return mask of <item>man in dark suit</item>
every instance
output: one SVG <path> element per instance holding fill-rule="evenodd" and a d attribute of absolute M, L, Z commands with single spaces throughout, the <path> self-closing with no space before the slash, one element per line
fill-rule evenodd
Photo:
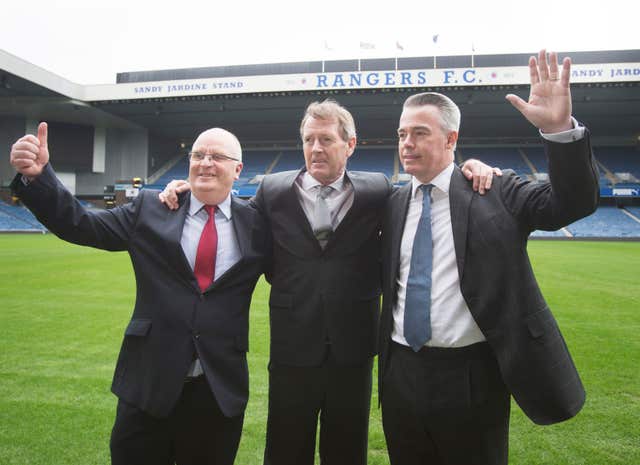
<path fill-rule="evenodd" d="M 119 399 L 111 440 L 112 464 L 232 464 L 238 448 L 248 396 L 248 373 L 246 355 L 248 344 L 248 313 L 252 291 L 263 268 L 263 258 L 268 244 L 260 215 L 247 203 L 230 195 L 231 186 L 242 170 L 242 150 L 234 135 L 217 127 L 204 132 L 195 140 L 190 157 L 189 179 L 194 192 L 182 197 L 177 211 L 169 211 L 158 201 L 157 192 L 143 190 L 132 203 L 110 210 L 86 210 L 58 181 L 49 162 L 46 123 L 40 123 L 37 136 L 27 134 L 12 146 L 11 163 L 19 173 L 12 185 L 16 194 L 52 232 L 66 241 L 113 251 L 126 250 L 130 255 L 137 281 L 137 296 L 132 318 L 126 329 L 111 388 Z"/>
<path fill-rule="evenodd" d="M 306 167 L 302 170 L 277 173 L 264 178 L 255 198 L 255 204 L 269 223 L 273 237 L 273 266 L 267 276 L 271 284 L 270 305 L 270 332 L 269 397 L 265 465 L 297 465 L 314 464 L 317 423 L 320 417 L 320 456 L 323 464 L 366 465 L 372 359 L 374 355 L 381 289 L 379 267 L 380 214 L 392 187 L 384 174 L 346 171 L 346 165 L 356 146 L 355 126 L 351 113 L 333 101 L 311 104 L 307 109 L 300 128 Z"/>
<path fill-rule="evenodd" d="M 310 465 L 314 463 L 317 426 L 320 421 L 320 458 L 324 465 L 365 465 L 367 461 L 368 427 L 371 391 L 371 371 L 376 342 L 381 287 L 380 262 L 380 238 L 381 214 L 392 187 L 384 174 L 347 171 L 346 165 L 356 146 L 356 131 L 352 115 L 336 102 L 329 100 L 310 104 L 300 125 L 305 165 L 302 170 L 283 172 L 265 176 L 253 202 L 265 217 L 273 239 L 272 265 L 265 275 L 271 284 L 270 304 L 270 326 L 269 403 L 266 438 L 265 465 Z M 485 180 L 492 170 L 480 162 L 470 162 L 466 168 L 479 189 L 491 184 Z M 174 182 L 161 196 L 171 207 L 171 198 L 179 182 Z"/>
<path fill-rule="evenodd" d="M 560 73 L 556 54 L 551 52 L 548 65 L 545 50 L 530 59 L 531 90 L 528 103 L 512 94 L 506 97 L 541 132 L 549 163 L 550 183 L 532 184 L 511 172 L 496 180 L 489 194 L 481 197 L 474 193 L 453 163 L 460 119 L 458 107 L 442 94 L 427 93 L 410 96 L 404 104 L 398 130 L 400 159 L 406 171 L 414 176 L 413 181 L 394 193 L 389 199 L 383 223 L 383 285 L 384 295 L 380 332 L 379 381 L 384 429 L 392 465 L 419 464 L 458 465 L 507 463 L 509 414 L 511 394 L 534 423 L 549 424 L 572 418 L 581 408 L 586 397 L 579 376 L 555 321 L 537 285 L 526 251 L 528 235 L 535 229 L 554 230 L 593 212 L 598 202 L 598 180 L 587 131 L 571 118 L 570 60 L 566 57 Z"/>

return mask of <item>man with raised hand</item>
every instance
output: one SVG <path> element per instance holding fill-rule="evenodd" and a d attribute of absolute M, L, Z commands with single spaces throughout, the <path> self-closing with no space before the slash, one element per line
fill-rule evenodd
<path fill-rule="evenodd" d="M 398 151 L 405 170 L 414 180 L 391 195 L 383 221 L 383 305 L 380 327 L 379 384 L 384 432 L 392 465 L 505 465 L 508 459 L 508 436 L 511 395 L 534 423 L 551 424 L 576 416 L 585 401 L 585 391 L 556 322 L 537 285 L 527 253 L 528 234 L 537 229 L 555 230 L 594 212 L 598 202 L 598 179 L 587 131 L 571 117 L 570 60 L 565 57 L 561 73 L 555 52 L 547 58 L 545 50 L 529 60 L 531 87 L 528 103 L 513 94 L 506 97 L 540 132 L 549 163 L 550 182 L 535 184 L 507 171 L 484 197 L 476 195 L 453 162 L 460 121 L 460 109 L 447 96 L 431 92 L 410 96 L 404 103 L 398 129 Z"/>
<path fill-rule="evenodd" d="M 86 210 L 59 182 L 49 162 L 46 123 L 40 123 L 37 136 L 25 135 L 12 146 L 10 160 L 18 174 L 12 184 L 13 190 L 44 225 L 59 237 L 70 242 L 113 251 L 126 250 L 130 255 L 137 282 L 137 295 L 132 317 L 126 329 L 111 388 L 119 400 L 111 440 L 112 464 L 185 465 L 232 464 L 238 448 L 248 396 L 248 373 L 246 355 L 248 344 L 248 313 L 252 293 L 259 275 L 263 272 L 263 259 L 270 242 L 260 214 L 246 202 L 230 195 L 232 184 L 242 170 L 242 150 L 237 138 L 228 131 L 217 128 L 207 130 L 198 136 L 190 153 L 189 178 L 192 188 L 191 195 L 181 196 L 178 209 L 171 212 L 159 202 L 155 191 L 142 190 L 132 203 L 110 210 Z"/>

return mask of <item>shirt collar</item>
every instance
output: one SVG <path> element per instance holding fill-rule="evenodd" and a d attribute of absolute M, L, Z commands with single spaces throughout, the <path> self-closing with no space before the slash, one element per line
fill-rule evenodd
<path fill-rule="evenodd" d="M 301 186 L 303 190 L 308 191 L 318 186 L 323 185 L 312 176 L 312 175 L 305 171 L 302 176 L 301 181 Z M 345 175 L 344 171 L 333 183 L 329 184 L 333 189 L 339 192 L 344 191 Z"/>
<path fill-rule="evenodd" d="M 231 220 L 231 194 L 229 193 L 223 202 L 217 205 L 219 211 L 224 215 L 227 220 Z M 193 195 L 191 195 L 190 205 L 188 215 L 192 216 L 196 215 L 204 206 L 204 203 L 202 202 Z"/>
<path fill-rule="evenodd" d="M 451 177 L 453 173 L 454 167 L 454 163 L 452 162 L 443 170 L 437 175 L 433 178 L 429 184 L 431 184 L 444 193 L 448 193 L 450 186 Z M 412 177 L 412 197 L 415 197 L 418 187 L 423 184 L 423 183 L 418 180 L 414 177 Z"/>

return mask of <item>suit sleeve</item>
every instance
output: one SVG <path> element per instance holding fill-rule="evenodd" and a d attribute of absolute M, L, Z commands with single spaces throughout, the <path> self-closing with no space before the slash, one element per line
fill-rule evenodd
<path fill-rule="evenodd" d="M 512 172 L 504 177 L 500 185 L 501 195 L 506 206 L 530 232 L 536 229 L 545 230 L 556 230 L 590 214 L 597 208 L 599 197 L 598 173 L 593 155 L 588 132 L 586 130 L 583 139 L 569 143 L 559 143 L 544 141 L 545 152 L 548 158 L 549 182 L 535 183 L 520 178 Z"/>
<path fill-rule="evenodd" d="M 265 210 L 265 204 L 263 188 L 264 179 L 259 185 L 255 195 L 250 199 L 250 204 L 258 211 L 264 216 Z"/>
<path fill-rule="evenodd" d="M 273 247 L 273 237 L 264 197 L 264 180 L 260 183 L 255 196 L 250 199 L 250 205 L 255 208 L 259 215 L 261 226 L 260 226 L 264 234 L 265 244 L 264 257 L 265 255 L 264 275 L 267 282 L 271 283 L 272 279 Z"/>
<path fill-rule="evenodd" d="M 33 212 L 37 219 L 59 238 L 72 243 L 113 251 L 126 250 L 132 233 L 136 217 L 136 204 L 129 204 L 109 210 L 87 210 L 58 180 L 51 165 L 47 164 L 40 176 L 33 180 L 27 185 L 23 184 L 21 175 L 16 176 L 11 185 L 13 191 L 29 209 Z"/>

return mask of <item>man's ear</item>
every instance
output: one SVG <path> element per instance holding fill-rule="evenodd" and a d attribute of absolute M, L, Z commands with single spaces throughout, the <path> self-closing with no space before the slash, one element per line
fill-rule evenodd
<path fill-rule="evenodd" d="M 456 145 L 458 138 L 458 132 L 456 131 L 450 131 L 447 135 L 447 149 L 453 149 Z"/>
<path fill-rule="evenodd" d="M 348 148 L 348 155 L 346 156 L 350 157 L 354 152 L 355 148 L 357 144 L 357 138 L 354 136 L 347 140 Z"/>
<path fill-rule="evenodd" d="M 239 176 L 242 170 L 243 166 L 242 162 L 238 162 L 235 168 L 235 174 L 234 179 L 237 180 L 239 179 Z"/>

